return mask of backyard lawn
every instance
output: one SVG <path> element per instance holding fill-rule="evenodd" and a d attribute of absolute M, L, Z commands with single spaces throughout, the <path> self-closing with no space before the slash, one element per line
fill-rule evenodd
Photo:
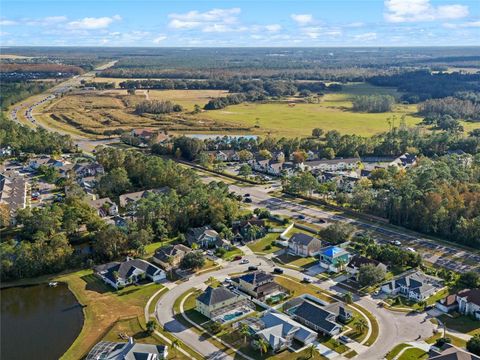
<path fill-rule="evenodd" d="M 442 315 L 438 317 L 441 322 L 446 325 L 447 328 L 471 335 L 480 334 L 480 321 L 473 319 L 467 316 L 460 316 L 453 318 L 447 315 Z"/>
<path fill-rule="evenodd" d="M 303 257 L 292 255 L 286 253 L 276 257 L 280 262 L 284 264 L 301 268 L 307 268 L 311 266 L 317 262 L 318 261 L 316 258 L 312 257 Z"/>
<path fill-rule="evenodd" d="M 247 246 L 255 253 L 272 253 L 282 249 L 282 248 L 272 243 L 279 238 L 279 233 L 269 233 L 264 237 L 248 244 Z"/>
<path fill-rule="evenodd" d="M 101 340 L 106 332 L 121 318 L 143 316 L 144 307 L 150 297 L 157 291 L 164 287 L 158 284 L 149 284 L 138 286 L 129 286 L 117 291 L 103 283 L 100 279 L 93 274 L 92 270 L 83 270 L 76 272 L 59 276 L 54 280 L 67 283 L 70 289 L 84 308 L 85 319 L 82 331 L 72 345 L 67 351 L 62 358 L 65 359 L 78 359 L 83 357 L 90 349 L 94 344 Z"/>

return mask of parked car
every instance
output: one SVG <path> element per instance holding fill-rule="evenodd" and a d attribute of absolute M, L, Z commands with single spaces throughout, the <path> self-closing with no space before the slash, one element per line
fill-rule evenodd
<path fill-rule="evenodd" d="M 236 261 L 237 261 L 242 259 L 242 256 L 238 255 L 236 256 L 235 256 L 233 260 Z"/>
<path fill-rule="evenodd" d="M 410 247 L 407 247 L 406 250 L 410 252 L 415 253 L 416 251 L 416 250 Z"/>
<path fill-rule="evenodd" d="M 303 215 L 298 215 L 297 218 L 301 220 L 304 220 L 306 217 Z"/>
<path fill-rule="evenodd" d="M 244 259 L 240 261 L 240 264 L 245 264 L 249 263 L 249 260 L 248 259 Z"/>
<path fill-rule="evenodd" d="M 341 336 L 338 338 L 340 342 L 347 343 L 351 342 L 350 341 L 350 337 L 349 339 L 348 337 L 343 335 L 344 336 Z"/>
<path fill-rule="evenodd" d="M 251 194 L 247 193 L 242 196 L 246 197 L 250 197 L 250 195 Z"/>
<path fill-rule="evenodd" d="M 273 271 L 274 273 L 278 274 L 282 274 L 285 272 L 280 268 L 274 268 Z"/>
<path fill-rule="evenodd" d="M 246 203 L 252 203 L 252 199 L 250 198 L 245 198 L 244 201 Z"/>
<path fill-rule="evenodd" d="M 401 245 L 401 242 L 398 240 L 393 240 L 390 242 L 392 245 L 399 246 Z"/>
<path fill-rule="evenodd" d="M 248 271 L 254 271 L 258 270 L 258 267 L 254 266 L 249 266 L 248 269 Z"/>
<path fill-rule="evenodd" d="M 308 283 L 312 283 L 313 281 L 312 279 L 308 277 L 304 277 L 303 280 L 303 282 Z"/>

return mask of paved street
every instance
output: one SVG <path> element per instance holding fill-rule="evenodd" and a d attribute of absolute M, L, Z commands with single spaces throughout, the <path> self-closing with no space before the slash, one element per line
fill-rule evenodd
<path fill-rule="evenodd" d="M 378 301 L 367 296 L 360 298 L 355 298 L 355 302 L 371 312 L 379 322 L 379 336 L 375 344 L 369 347 L 356 347 L 365 351 L 355 358 L 364 360 L 383 359 L 387 352 L 393 348 L 396 344 L 408 341 L 414 341 L 426 338 L 432 335 L 435 326 L 428 320 L 428 314 L 409 314 L 389 311 L 379 306 Z M 195 332 L 187 328 L 174 318 L 173 307 L 176 299 L 190 289 L 201 286 L 206 280 L 212 276 L 222 281 L 228 274 L 246 270 L 248 265 L 241 265 L 237 262 L 226 263 L 224 268 L 198 276 L 193 277 L 187 281 L 179 284 L 171 289 L 161 298 L 156 307 L 156 315 L 159 322 L 167 330 L 171 332 L 189 346 L 195 349 L 207 358 L 214 359 L 230 359 L 231 357 L 218 353 L 218 349 Z M 252 254 L 244 257 L 250 260 L 250 265 L 257 265 L 261 269 L 269 272 L 273 270 L 272 264 L 263 257 Z M 317 281 L 314 285 L 337 294 L 341 294 L 346 291 L 337 287 L 333 281 Z M 304 277 L 303 273 L 290 269 L 284 268 L 284 273 L 300 280 Z"/>

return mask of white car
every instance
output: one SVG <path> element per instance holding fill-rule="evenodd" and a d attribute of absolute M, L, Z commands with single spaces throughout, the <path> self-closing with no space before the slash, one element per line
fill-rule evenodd
<path fill-rule="evenodd" d="M 410 247 L 409 247 L 407 248 L 406 249 L 406 250 L 414 253 L 416 252 L 416 250 Z"/>
<path fill-rule="evenodd" d="M 240 261 L 240 264 L 245 264 L 249 263 L 249 260 L 248 259 L 244 259 Z"/>

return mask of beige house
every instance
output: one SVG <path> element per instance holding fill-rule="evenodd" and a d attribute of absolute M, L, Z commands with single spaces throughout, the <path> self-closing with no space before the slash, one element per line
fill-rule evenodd
<path fill-rule="evenodd" d="M 222 286 L 215 288 L 209 286 L 203 293 L 196 298 L 196 310 L 205 316 L 211 319 L 216 317 L 228 311 L 242 306 L 246 300 L 245 298 L 232 292 L 226 288 Z"/>
<path fill-rule="evenodd" d="M 317 255 L 319 253 L 322 246 L 320 239 L 311 236 L 307 234 L 301 233 L 295 233 L 288 241 L 288 251 L 290 254 L 302 257 L 308 257 Z"/>

